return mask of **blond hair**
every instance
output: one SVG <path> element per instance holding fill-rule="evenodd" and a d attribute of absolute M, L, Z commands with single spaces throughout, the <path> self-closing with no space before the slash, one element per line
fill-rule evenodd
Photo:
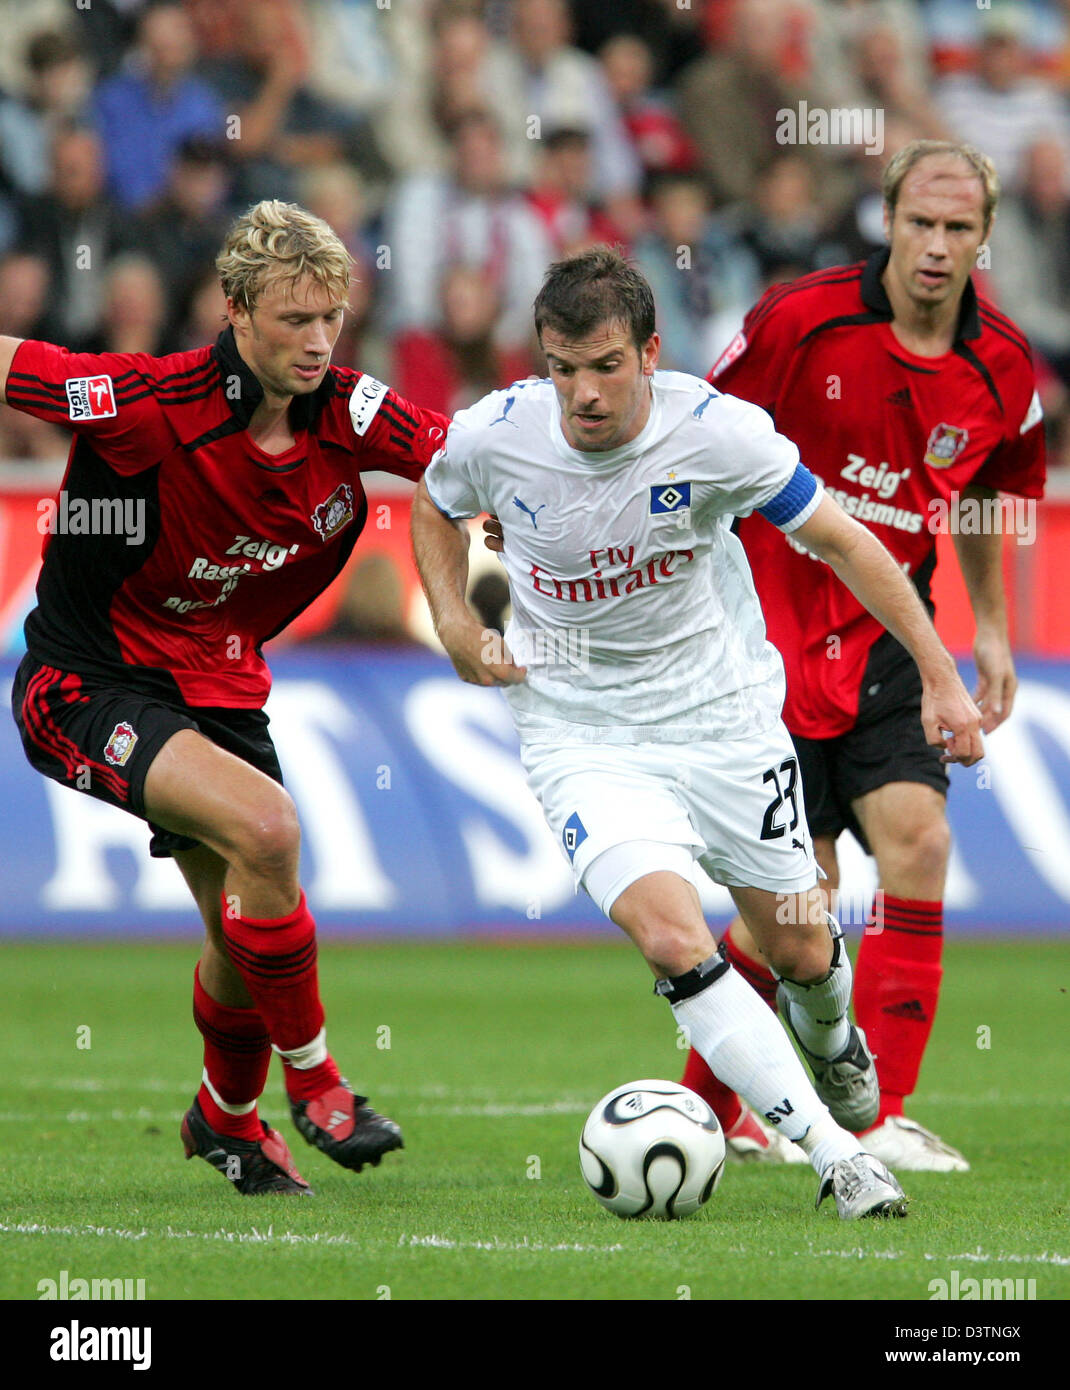
<path fill-rule="evenodd" d="M 326 222 L 295 204 L 269 199 L 253 205 L 231 225 L 215 263 L 226 296 L 251 311 L 268 283 L 279 279 L 294 284 L 309 275 L 337 300 L 344 302 L 348 295 L 351 267 L 354 263 L 343 242 Z"/>
<path fill-rule="evenodd" d="M 970 166 L 982 184 L 984 229 L 987 234 L 998 204 L 1000 195 L 1000 181 L 992 160 L 970 144 L 928 139 L 914 139 L 895 154 L 883 171 L 881 189 L 884 202 L 893 219 L 902 184 L 907 175 L 921 160 L 933 155 L 950 155 L 958 158 Z"/>

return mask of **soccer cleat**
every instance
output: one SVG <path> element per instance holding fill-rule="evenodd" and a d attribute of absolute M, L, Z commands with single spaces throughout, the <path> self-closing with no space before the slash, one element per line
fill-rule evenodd
<path fill-rule="evenodd" d="M 908 1200 L 896 1179 L 879 1159 L 865 1152 L 860 1152 L 850 1158 L 841 1160 L 828 1166 L 822 1175 L 815 1207 L 819 1207 L 821 1203 L 831 1192 L 834 1196 L 839 1216 L 847 1221 L 868 1216 L 903 1217 L 907 1215 Z"/>
<path fill-rule="evenodd" d="M 795 1144 L 788 1140 L 773 1127 L 765 1124 L 752 1110 L 744 1106 L 738 1121 L 725 1133 L 726 1151 L 731 1159 L 742 1162 L 776 1164 L 804 1164 L 808 1162 L 806 1154 Z"/>
<path fill-rule="evenodd" d="M 815 1057 L 800 1041 L 791 1022 L 791 1000 L 781 986 L 777 994 L 778 1007 L 782 1017 L 811 1068 L 816 1092 L 837 1123 L 844 1128 L 856 1133 L 864 1130 L 876 1120 L 880 1106 L 880 1091 L 875 1065 L 862 1030 L 852 1024 L 848 1046 L 834 1059 Z"/>
<path fill-rule="evenodd" d="M 313 1100 L 289 1102 L 294 1123 L 305 1139 L 344 1167 L 360 1172 L 366 1162 L 377 1167 L 384 1153 L 403 1147 L 401 1131 L 395 1122 L 378 1114 L 367 1105 L 367 1098 L 354 1093 L 346 1080 L 342 1077 L 337 1084 Z"/>
<path fill-rule="evenodd" d="M 913 1120 L 901 1115 L 890 1115 L 881 1125 L 860 1137 L 865 1150 L 885 1162 L 905 1171 L 969 1171 L 970 1165 L 962 1154 L 930 1131 Z"/>
<path fill-rule="evenodd" d="M 297 1171 L 287 1145 L 281 1135 L 262 1121 L 263 1139 L 257 1143 L 217 1133 L 209 1127 L 197 1099 L 183 1118 L 180 1130 L 187 1160 L 195 1155 L 203 1158 L 230 1180 L 238 1192 L 245 1195 L 286 1194 L 315 1195 Z"/>

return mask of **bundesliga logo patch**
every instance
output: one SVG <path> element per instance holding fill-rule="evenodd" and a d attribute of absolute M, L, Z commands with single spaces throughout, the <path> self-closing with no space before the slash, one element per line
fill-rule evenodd
<path fill-rule="evenodd" d="M 929 467 L 940 468 L 949 467 L 958 458 L 968 441 L 969 435 L 966 429 L 941 423 L 933 429 L 928 440 L 924 461 Z"/>
<path fill-rule="evenodd" d="M 69 419 L 75 422 L 117 416 L 112 377 L 105 375 L 68 379 L 65 384 L 69 407 Z"/>
<path fill-rule="evenodd" d="M 689 508 L 691 504 L 691 482 L 683 482 L 652 485 L 650 489 L 650 515 L 656 515 L 677 512 Z"/>
<path fill-rule="evenodd" d="M 130 724 L 124 721 L 117 724 L 113 730 L 104 750 L 104 755 L 107 762 L 116 766 L 123 766 L 127 761 L 139 737 Z"/>
<path fill-rule="evenodd" d="M 740 331 L 735 336 L 715 364 L 710 375 L 715 378 L 742 354 L 746 350 L 747 342 L 744 332 Z"/>
<path fill-rule="evenodd" d="M 353 520 L 353 491 L 349 485 L 343 483 L 322 503 L 316 507 L 311 517 L 314 526 L 324 542 Z"/>

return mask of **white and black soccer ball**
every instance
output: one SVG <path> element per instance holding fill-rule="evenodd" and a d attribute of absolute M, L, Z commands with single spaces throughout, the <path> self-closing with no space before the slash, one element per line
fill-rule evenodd
<path fill-rule="evenodd" d="M 709 1200 L 719 1183 L 724 1167 L 726 1150 L 723 1132 L 714 1112 L 697 1094 L 677 1083 L 659 1080 L 639 1080 L 618 1087 L 599 1100 L 584 1125 L 579 1147 L 581 1169 L 587 1185 L 601 1204 L 621 1217 L 655 1217 L 667 1220 L 691 1215 Z"/>

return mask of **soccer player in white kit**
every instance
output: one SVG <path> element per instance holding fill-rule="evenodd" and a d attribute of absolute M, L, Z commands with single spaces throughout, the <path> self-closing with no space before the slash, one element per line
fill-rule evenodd
<path fill-rule="evenodd" d="M 473 684 L 503 686 L 515 720 L 530 784 L 584 889 L 639 947 L 681 1027 L 713 1071 L 805 1152 L 820 1178 L 818 1203 L 831 1192 L 843 1218 L 905 1214 L 906 1200 L 896 1178 L 843 1127 L 862 1128 L 879 1103 L 875 1070 L 863 1036 L 847 1020 L 852 974 L 838 924 L 823 910 L 792 743 L 780 717 L 784 691 L 783 661 L 769 643 L 744 552 L 730 530 L 733 517 L 757 510 L 826 561 L 917 660 L 924 684 L 923 724 L 949 760 L 973 763 L 981 757 L 980 717 L 913 588 L 875 537 L 830 500 L 764 411 L 684 374 L 658 371 L 653 297 L 645 279 L 614 250 L 596 248 L 551 266 L 535 306 L 535 322 L 551 378 L 514 383 L 457 414 L 413 501 L 413 545 L 438 633 L 460 676 Z M 726 887 L 779 980 L 780 1011 L 814 1071 L 814 1086 L 769 1008 L 718 953 L 696 891 L 696 865 Z M 503 647 L 465 605 L 468 533 L 463 520 L 487 512 L 497 519 L 513 607 Z"/>

